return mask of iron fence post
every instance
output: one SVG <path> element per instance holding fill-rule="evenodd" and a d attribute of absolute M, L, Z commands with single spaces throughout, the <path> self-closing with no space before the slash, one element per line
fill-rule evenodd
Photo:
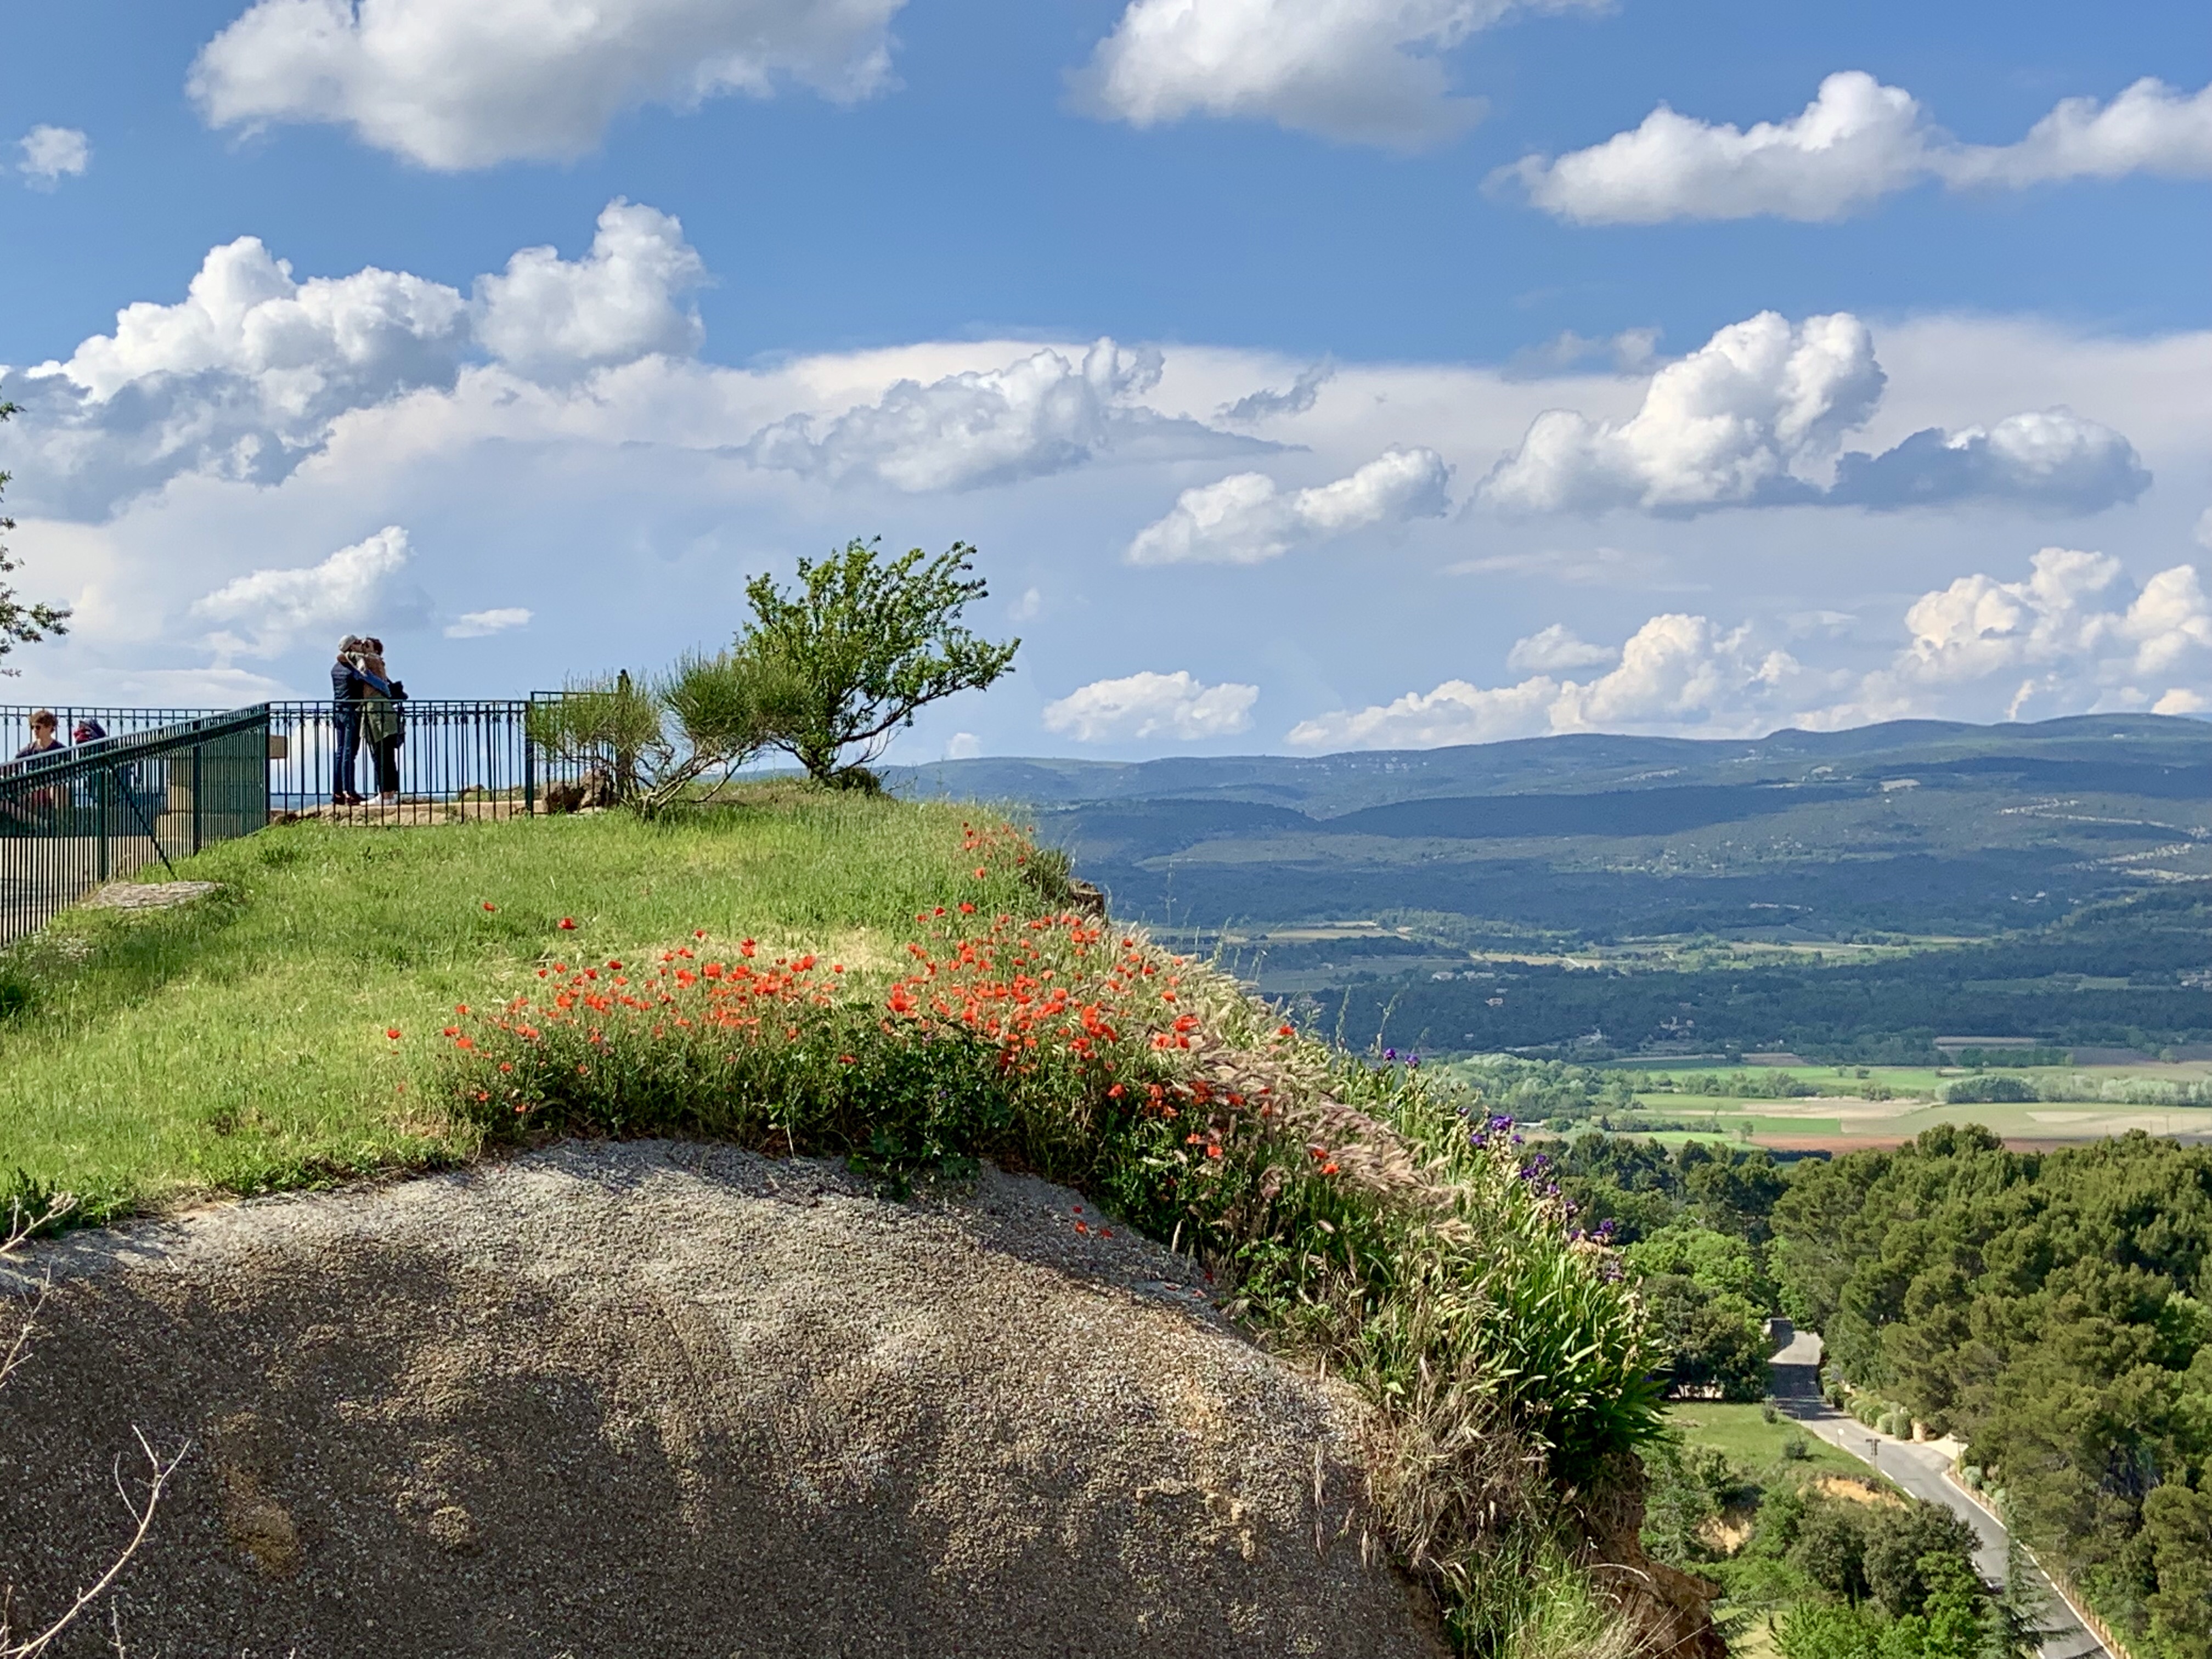
<path fill-rule="evenodd" d="M 202 747 L 195 744 L 190 752 L 190 772 L 189 785 L 191 799 L 190 817 L 191 831 L 191 853 L 196 857 L 202 849 Z"/>
<path fill-rule="evenodd" d="M 109 825 L 112 806 L 112 783 L 114 777 L 114 767 L 104 767 L 97 773 L 96 808 L 99 826 L 95 858 L 95 877 L 100 883 L 106 883 L 110 875 Z"/>
<path fill-rule="evenodd" d="M 522 731 L 525 813 L 526 817 L 534 817 L 536 793 L 536 755 L 528 730 L 528 720 L 536 701 L 534 696 L 524 703 Z"/>

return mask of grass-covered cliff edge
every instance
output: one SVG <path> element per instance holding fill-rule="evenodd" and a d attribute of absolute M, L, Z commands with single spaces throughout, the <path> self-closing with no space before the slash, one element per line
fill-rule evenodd
<path fill-rule="evenodd" d="M 94 1218 L 454 1162 L 566 1134 L 672 1134 L 722 1139 L 771 1154 L 848 1156 L 890 1194 L 985 1158 L 1076 1186 L 1104 1209 L 1099 1225 L 1133 1227 L 1199 1259 L 1256 1340 L 1354 1382 L 1377 1408 L 1372 1490 L 1401 1559 L 1434 1586 L 1466 1650 L 1536 1656 L 1634 1643 L 1695 1652 L 1702 1619 L 1692 1591 L 1617 1601 L 1600 1587 L 1648 1576 L 1589 1571 L 1607 1551 L 1633 1555 L 1633 1450 L 1657 1425 L 1641 1315 L 1605 1250 L 1576 1237 L 1558 1198 L 1525 1173 L 1513 1134 L 1413 1070 L 1366 1066 L 1293 1033 L 1225 979 L 1070 906 L 1060 877 L 1017 835 L 942 806 L 782 787 L 716 811 L 648 824 L 625 815 L 381 833 L 292 824 L 212 851 L 179 873 L 220 884 L 213 897 L 149 916 L 75 913 L 0 969 L 0 1164 L 25 1197 L 72 1191 Z"/>

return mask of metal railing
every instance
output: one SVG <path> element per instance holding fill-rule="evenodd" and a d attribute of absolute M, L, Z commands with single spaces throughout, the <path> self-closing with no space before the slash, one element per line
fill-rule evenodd
<path fill-rule="evenodd" d="M 520 700 L 403 700 L 396 705 L 398 743 L 374 743 L 375 720 L 367 702 L 343 704 L 326 700 L 276 702 L 269 705 L 268 772 L 270 810 L 276 814 L 372 824 L 410 824 L 532 815 L 592 799 L 581 784 L 591 769 L 586 760 L 550 755 L 530 743 L 528 713 L 533 703 L 559 696 L 554 692 Z M 218 716 L 222 710 L 52 705 L 65 742 L 86 719 L 96 720 L 110 738 Z M 0 757 L 13 753 L 27 740 L 33 704 L 0 706 Z"/>
<path fill-rule="evenodd" d="M 544 809 L 543 790 L 550 780 L 547 761 L 527 740 L 527 702 L 520 700 L 407 700 L 374 709 L 370 702 L 293 702 L 270 704 L 271 805 L 277 811 L 351 822 L 412 823 L 530 815 Z M 375 738 L 380 714 L 396 717 L 396 741 Z"/>
<path fill-rule="evenodd" d="M 129 708 L 108 705 L 44 704 L 0 705 L 0 762 L 15 755 L 31 740 L 30 722 L 33 714 L 43 709 L 58 716 L 59 738 L 65 743 L 74 742 L 73 732 L 89 720 L 107 737 L 122 737 L 232 712 L 200 707 Z"/>
<path fill-rule="evenodd" d="M 30 934 L 60 910 L 103 884 L 262 828 L 269 822 L 269 710 L 264 707 L 185 720 L 0 763 L 0 944 Z"/>

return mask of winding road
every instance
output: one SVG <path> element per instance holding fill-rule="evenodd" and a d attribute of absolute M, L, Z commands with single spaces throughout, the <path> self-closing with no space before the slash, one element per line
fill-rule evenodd
<path fill-rule="evenodd" d="M 1775 1401 L 1779 1410 L 1824 1440 L 1862 1461 L 1911 1495 L 1947 1507 L 1972 1524 L 1981 1541 L 1975 1562 L 1985 1580 L 2001 1586 L 2008 1577 L 2008 1536 L 2004 1526 L 1945 1478 L 1951 1459 L 1933 1445 L 1895 1439 L 1866 1427 L 1827 1404 L 1820 1392 L 1820 1338 L 1812 1333 L 1798 1333 L 1770 1362 Z M 2104 1644 L 2081 1624 L 2031 1563 L 2027 1568 L 2045 1593 L 2043 1659 L 2113 1659 Z"/>

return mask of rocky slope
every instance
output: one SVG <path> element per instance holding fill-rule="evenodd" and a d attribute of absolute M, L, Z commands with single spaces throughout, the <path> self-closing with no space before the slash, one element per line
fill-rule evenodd
<path fill-rule="evenodd" d="M 835 1165 L 659 1142 L 577 1145 L 380 1188 L 251 1203 L 43 1246 L 19 1265 L 18 1288 L 52 1277 L 32 1355 L 0 1395 L 0 1570 L 29 1616 L 62 1607 L 130 1530 L 110 1475 L 138 1425 L 159 1444 L 192 1443 L 149 1543 L 114 1597 L 132 1648 L 164 1655 L 566 1655 L 576 1659 L 1052 1656 L 1441 1655 L 1429 1596 L 1385 1565 L 1363 1506 L 1358 1401 L 1256 1351 L 1216 1315 L 1190 1262 L 1098 1222 L 1067 1190 L 986 1170 L 971 1193 L 905 1206 L 878 1200 Z"/>

